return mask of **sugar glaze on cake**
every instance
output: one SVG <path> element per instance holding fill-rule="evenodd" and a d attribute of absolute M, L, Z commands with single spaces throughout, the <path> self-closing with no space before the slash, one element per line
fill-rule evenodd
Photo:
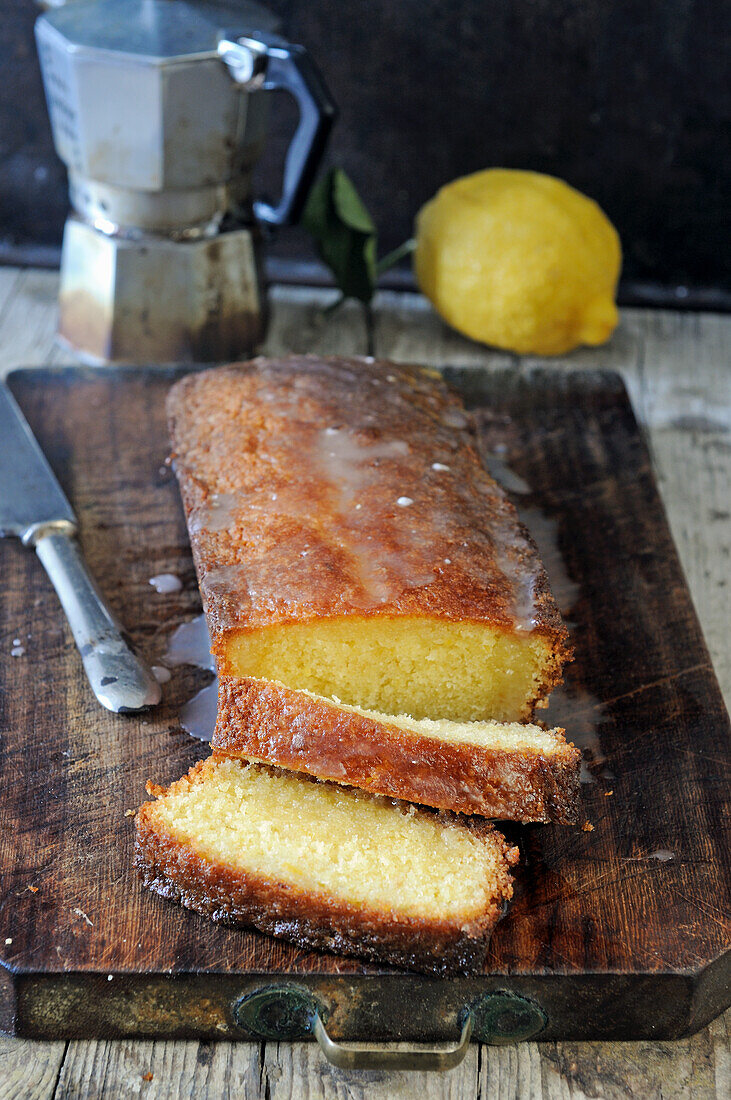
<path fill-rule="evenodd" d="M 527 718 L 560 678 L 567 638 L 535 547 L 503 491 L 481 466 L 465 411 L 436 374 L 416 368 L 356 359 L 323 359 L 307 356 L 250 362 L 190 375 L 175 385 L 167 401 L 175 461 L 214 650 L 222 672 L 260 676 L 392 713 L 473 720 L 488 717 L 509 721 Z M 503 668 L 502 683 L 480 695 L 479 677 Z M 471 684 L 460 684 L 459 664 L 472 662 Z M 360 685 L 353 682 L 357 666 L 373 673 Z"/>

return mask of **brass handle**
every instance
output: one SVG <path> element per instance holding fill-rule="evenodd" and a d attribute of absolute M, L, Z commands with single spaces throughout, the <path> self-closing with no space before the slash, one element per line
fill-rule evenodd
<path fill-rule="evenodd" d="M 298 1040 L 310 1037 L 316 1039 L 327 1060 L 339 1068 L 366 1070 L 448 1070 L 460 1064 L 466 1054 L 472 1037 L 481 1042 L 517 1042 L 533 1038 L 545 1028 L 548 1019 L 540 1005 L 520 994 L 507 990 L 492 990 L 479 995 L 459 1011 L 461 1033 L 457 1045 L 446 1049 L 393 1049 L 389 1047 L 373 1047 L 355 1048 L 339 1044 L 331 1039 L 325 1025 L 329 1008 L 311 990 L 294 984 L 285 983 L 252 990 L 239 997 L 231 1006 L 234 1024 L 249 1035 L 280 1041 Z"/>
<path fill-rule="evenodd" d="M 333 1041 L 329 1036 L 318 1011 L 314 1016 L 313 1033 L 324 1055 L 330 1063 L 342 1069 L 375 1070 L 402 1070 L 445 1071 L 458 1066 L 463 1060 L 469 1048 L 473 1024 L 471 1012 L 466 1013 L 458 1045 L 444 1050 L 420 1050 L 412 1048 L 404 1050 L 392 1050 L 384 1047 L 360 1049 L 344 1046 Z"/>

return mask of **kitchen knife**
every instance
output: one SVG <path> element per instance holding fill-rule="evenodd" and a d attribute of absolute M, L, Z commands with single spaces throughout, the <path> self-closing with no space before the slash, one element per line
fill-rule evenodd
<path fill-rule="evenodd" d="M 7 387 L 0 381 L 0 536 L 11 535 L 19 537 L 25 546 L 34 548 L 56 591 L 66 615 L 90 684 L 99 702 L 109 710 L 119 713 L 137 711 L 160 702 L 161 688 L 148 668 L 135 653 L 126 639 L 123 629 L 106 606 L 98 587 L 88 571 L 76 538 L 77 524 L 76 518 L 28 424 Z"/>

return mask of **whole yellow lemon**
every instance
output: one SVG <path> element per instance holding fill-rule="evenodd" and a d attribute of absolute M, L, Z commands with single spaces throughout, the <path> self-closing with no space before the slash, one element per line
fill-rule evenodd
<path fill-rule="evenodd" d="M 455 180 L 441 189 L 418 213 L 416 225 L 415 273 L 420 288 L 448 324 L 472 339 L 516 352 L 558 356 L 582 344 L 599 345 L 608 339 L 618 322 L 615 294 L 621 263 L 621 249 L 618 234 L 598 204 L 555 177 L 528 171 L 489 169 Z"/>

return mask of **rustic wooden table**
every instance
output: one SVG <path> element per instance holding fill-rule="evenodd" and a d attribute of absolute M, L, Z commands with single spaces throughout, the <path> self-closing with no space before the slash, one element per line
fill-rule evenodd
<path fill-rule="evenodd" d="M 68 1098 L 224 1098 L 397 1098 L 573 1098 L 724 1098 L 731 1093 L 730 1012 L 692 1039 L 668 1043 L 530 1043 L 509 1047 L 473 1046 L 461 1067 L 446 1074 L 348 1073 L 329 1067 L 313 1044 L 104 1041 L 38 1042 L 0 1038 L 0 1100 Z M 611 345 L 550 362 L 556 371 L 598 366 L 622 373 L 639 419 L 647 431 L 658 483 L 727 705 L 731 700 L 731 651 L 729 647 L 731 528 L 731 318 L 711 314 L 626 310 Z M 383 293 L 376 302 L 376 353 L 402 361 L 494 367 L 511 364 L 518 370 L 535 362 L 482 348 L 447 330 L 418 295 Z M 0 268 L 0 374 L 14 367 L 73 361 L 54 344 L 57 275 L 51 272 Z M 365 353 L 365 335 L 359 308 L 346 306 L 327 319 L 322 312 L 334 293 L 300 288 L 274 288 L 270 331 L 264 352 Z"/>

